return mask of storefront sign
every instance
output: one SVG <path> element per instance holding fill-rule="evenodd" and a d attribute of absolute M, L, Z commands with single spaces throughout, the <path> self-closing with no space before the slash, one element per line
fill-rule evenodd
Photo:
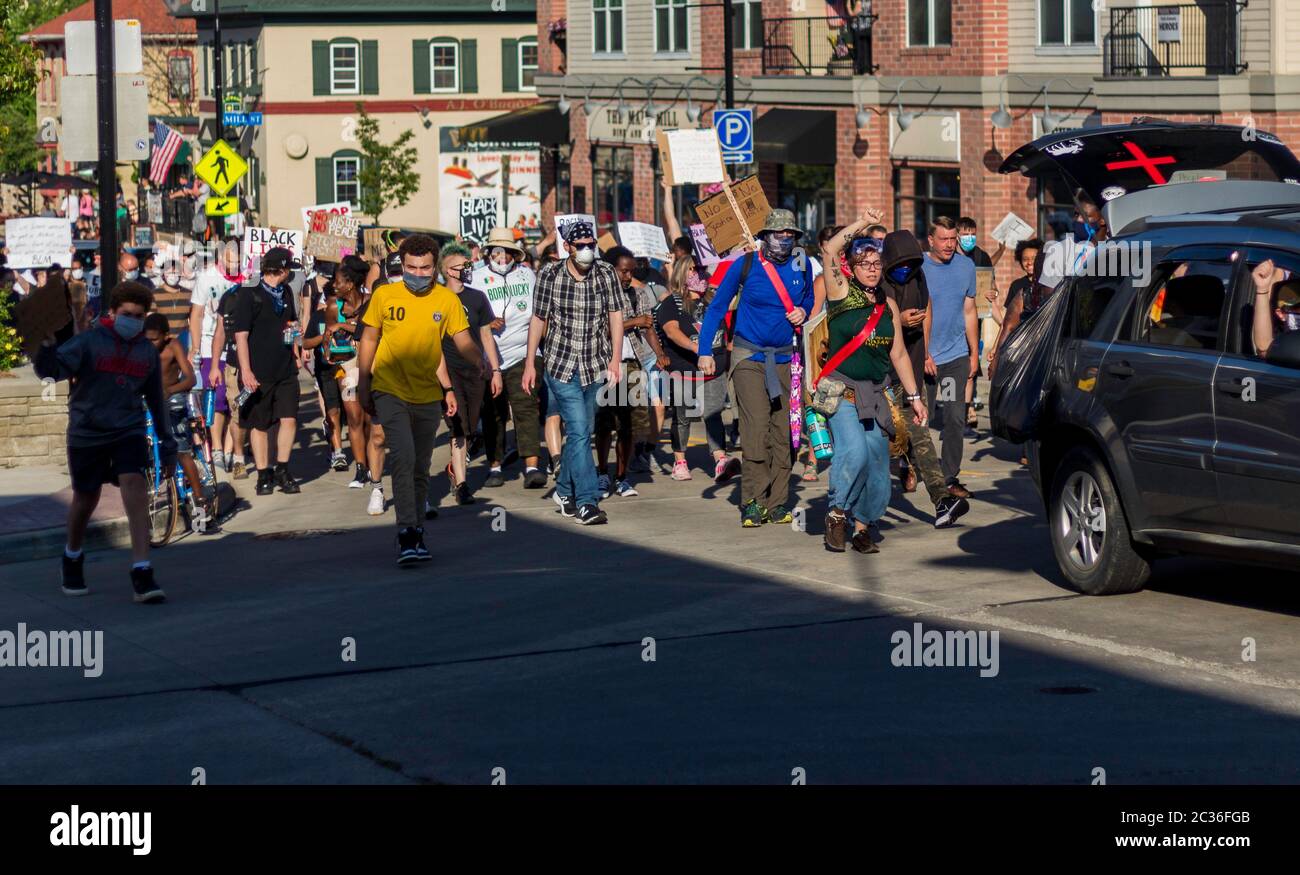
<path fill-rule="evenodd" d="M 653 143 L 657 129 L 687 127 L 685 116 L 675 107 L 666 108 L 653 117 L 648 115 L 644 110 L 627 110 L 620 113 L 616 107 L 603 107 L 594 111 L 588 120 L 588 140 L 620 143 L 637 142 Z"/>

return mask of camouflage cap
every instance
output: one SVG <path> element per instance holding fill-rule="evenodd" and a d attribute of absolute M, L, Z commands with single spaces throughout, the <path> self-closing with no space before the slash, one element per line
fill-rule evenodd
<path fill-rule="evenodd" d="M 802 233 L 796 222 L 792 211 L 785 209 L 772 209 L 768 215 L 761 229 L 757 233 L 758 237 L 767 232 L 784 231 L 794 231 L 797 235 Z"/>

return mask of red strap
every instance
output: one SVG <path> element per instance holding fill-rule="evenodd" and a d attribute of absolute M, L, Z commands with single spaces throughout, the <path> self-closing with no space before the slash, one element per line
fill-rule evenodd
<path fill-rule="evenodd" d="M 834 370 L 859 348 L 872 334 L 883 314 L 886 305 L 878 304 L 865 325 L 847 344 L 834 353 L 819 372 L 817 380 L 812 385 L 814 390 L 824 375 Z"/>
<path fill-rule="evenodd" d="M 774 266 L 759 254 L 755 256 L 757 257 L 778 294 L 786 310 L 787 314 L 796 309 L 783 282 L 779 276 Z"/>

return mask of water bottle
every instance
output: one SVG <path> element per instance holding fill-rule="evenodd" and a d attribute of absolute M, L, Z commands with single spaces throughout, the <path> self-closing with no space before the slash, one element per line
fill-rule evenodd
<path fill-rule="evenodd" d="M 815 458 L 820 461 L 830 460 L 833 455 L 833 447 L 831 437 L 825 417 L 810 408 L 807 412 L 805 419 L 807 436 Z"/>

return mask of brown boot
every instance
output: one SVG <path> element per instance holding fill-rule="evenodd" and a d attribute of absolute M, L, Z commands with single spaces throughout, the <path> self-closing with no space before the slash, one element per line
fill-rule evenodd
<path fill-rule="evenodd" d="M 865 554 L 871 554 L 880 552 L 879 548 L 870 536 L 869 531 L 864 529 L 855 533 L 851 539 L 851 544 L 854 551 Z"/>
<path fill-rule="evenodd" d="M 844 552 L 846 548 L 846 541 L 847 519 L 844 513 L 837 508 L 831 508 L 827 514 L 825 520 L 824 544 L 826 549 L 833 552 Z"/>

